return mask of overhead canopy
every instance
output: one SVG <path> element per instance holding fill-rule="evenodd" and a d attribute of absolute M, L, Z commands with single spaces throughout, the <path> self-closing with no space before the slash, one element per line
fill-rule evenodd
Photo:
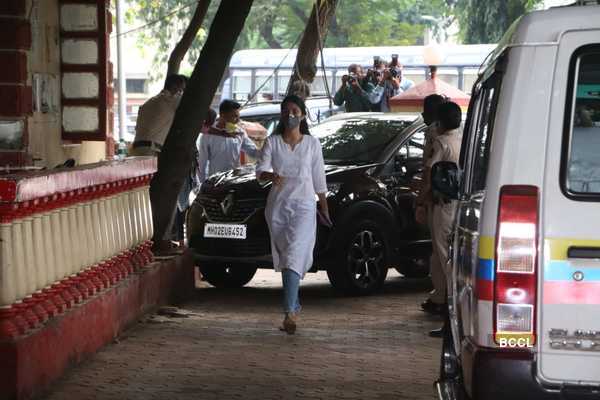
<path fill-rule="evenodd" d="M 423 108 L 423 102 L 424 98 L 432 94 L 439 94 L 447 97 L 452 101 L 456 103 L 465 111 L 467 110 L 470 98 L 470 96 L 457 88 L 443 81 L 436 77 L 429 79 L 390 99 L 390 107 L 392 112 L 421 112 Z"/>

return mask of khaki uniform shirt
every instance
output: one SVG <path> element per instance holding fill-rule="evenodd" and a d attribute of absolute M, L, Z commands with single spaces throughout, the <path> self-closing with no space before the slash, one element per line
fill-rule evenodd
<path fill-rule="evenodd" d="M 178 106 L 181 95 L 172 95 L 169 91 L 163 90 L 157 95 L 151 98 L 142 105 L 139 110 L 136 126 L 136 130 L 135 141 L 150 141 L 158 144 L 162 146 L 165 141 L 174 118 L 175 112 Z"/>
<path fill-rule="evenodd" d="M 423 161 L 426 165 L 428 161 L 433 155 L 433 142 L 439 133 L 439 123 L 435 122 L 425 128 L 425 138 L 423 156 Z"/>
<path fill-rule="evenodd" d="M 450 161 L 458 164 L 460 155 L 460 151 L 462 140 L 462 128 L 451 130 L 441 134 L 437 135 L 432 144 L 433 154 L 427 161 L 425 164 L 430 170 L 434 164 L 441 161 Z"/>
<path fill-rule="evenodd" d="M 434 122 L 425 129 L 425 138 L 423 154 L 423 164 L 425 167 L 419 192 L 416 202 L 419 205 L 429 205 L 432 201 L 430 190 L 430 171 L 428 165 L 429 161 L 433 155 L 433 145 L 434 139 L 438 136 L 440 128 L 438 123 Z"/>

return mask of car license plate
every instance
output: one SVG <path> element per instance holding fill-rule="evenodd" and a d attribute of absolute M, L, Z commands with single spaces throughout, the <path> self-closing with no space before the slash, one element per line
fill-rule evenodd
<path fill-rule="evenodd" d="M 241 240 L 246 239 L 246 225 L 232 224 L 220 224 L 206 223 L 204 229 L 204 238 L 209 238 L 240 239 Z"/>

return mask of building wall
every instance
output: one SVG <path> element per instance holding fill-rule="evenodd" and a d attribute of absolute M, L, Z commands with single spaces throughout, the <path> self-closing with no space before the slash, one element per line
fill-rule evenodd
<path fill-rule="evenodd" d="M 59 0 L 0 0 L 5 5 L 0 5 L 0 15 L 13 12 L 19 15 L 25 36 L 29 32 L 30 41 L 18 50 L 18 56 L 25 60 L 25 66 L 17 66 L 18 73 L 26 75 L 20 87 L 25 88 L 25 98 L 29 97 L 31 104 L 21 115 L 7 116 L 4 103 L 0 103 L 0 119 L 22 119 L 26 120 L 24 137 L 22 148 L 24 156 L 16 160 L 12 152 L 0 151 L 0 165 L 13 164 L 53 167 L 73 157 L 79 165 L 103 160 L 106 156 L 106 142 L 102 141 L 74 143 L 62 140 L 61 107 L 61 78 L 59 9 Z M 0 74 L 14 73 L 14 67 L 0 64 Z M 10 37 L 6 43 L 0 43 L 0 48 L 11 48 Z"/>

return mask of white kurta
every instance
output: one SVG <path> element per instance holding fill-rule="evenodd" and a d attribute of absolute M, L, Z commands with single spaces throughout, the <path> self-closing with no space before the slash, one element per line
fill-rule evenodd
<path fill-rule="evenodd" d="M 268 137 L 262 150 L 256 169 L 257 177 L 262 172 L 273 172 L 283 177 L 283 184 L 278 186 L 273 185 L 268 196 L 265 214 L 271 237 L 271 244 L 274 267 L 277 272 L 287 268 L 291 269 L 303 277 L 311 267 L 313 260 L 313 254 L 316 238 L 316 207 L 315 194 L 327 192 L 321 144 L 317 138 L 307 135 L 292 150 L 291 146 L 285 143 L 281 135 L 273 135 Z"/>

